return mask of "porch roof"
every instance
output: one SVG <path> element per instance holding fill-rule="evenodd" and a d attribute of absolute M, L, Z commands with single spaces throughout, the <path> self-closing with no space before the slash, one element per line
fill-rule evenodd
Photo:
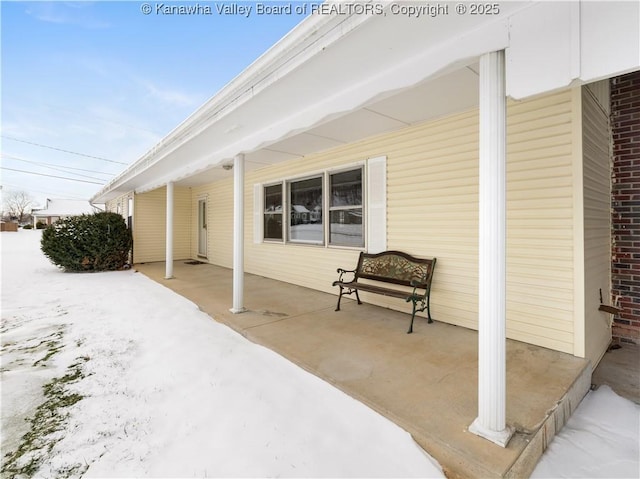
<path fill-rule="evenodd" d="M 408 17 L 387 2 L 380 15 L 364 15 L 353 12 L 335 15 L 311 15 L 127 169 L 93 196 L 92 202 L 103 203 L 128 191 L 147 192 L 174 180 L 185 186 L 195 186 L 231 176 L 225 167 L 236 154 L 245 154 L 247 171 L 296 158 L 440 116 L 478 106 L 477 58 L 484 53 L 505 49 L 507 56 L 507 94 L 516 99 L 616 75 L 640 68 L 640 23 L 638 2 L 502 2 L 498 13 L 486 15 L 458 14 L 453 3 L 442 3 L 450 9 L 436 16 Z"/>

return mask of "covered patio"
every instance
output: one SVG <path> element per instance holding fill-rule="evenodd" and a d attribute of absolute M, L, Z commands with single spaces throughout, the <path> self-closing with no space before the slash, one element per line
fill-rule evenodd
<path fill-rule="evenodd" d="M 608 78 L 638 69 L 638 43 L 624 40 L 638 37 L 637 4 L 518 2 L 501 5 L 490 15 L 444 15 L 412 21 L 386 10 L 374 15 L 311 15 L 92 198 L 115 211 L 127 209 L 135 240 L 133 263 L 166 261 L 141 267 L 145 272 L 184 295 L 245 336 L 276 351 L 396 421 L 445 466 L 450 476 L 522 476 L 529 473 L 543 449 L 589 389 L 590 364 L 597 364 L 610 342 L 610 329 L 597 292 L 610 290 L 610 179 L 608 151 Z M 393 249 L 438 259 L 438 281 L 444 286 L 436 302 L 435 325 L 418 324 L 415 336 L 405 336 L 405 313 L 348 304 L 342 313 L 333 312 L 335 297 L 327 291 L 336 267 L 352 254 L 353 246 L 372 254 Z M 294 213 L 292 190 L 313 179 L 308 211 L 320 206 L 325 218 L 312 238 L 291 234 L 296 223 L 284 215 Z M 332 237 L 331 211 L 362 211 L 356 246 Z M 342 173 L 359 175 L 352 201 L 331 203 Z M 174 262 L 174 258 L 201 259 L 233 270 Z M 278 215 L 274 234 L 264 232 L 269 208 Z M 510 337 L 566 353 L 561 353 L 505 339 L 508 327 Z M 283 284 L 277 280 L 303 285 L 323 293 Z M 268 205 L 268 188 L 274 187 L 274 201 Z"/>
<path fill-rule="evenodd" d="M 468 431 L 469 426 L 477 416 L 478 392 L 478 332 L 440 322 L 436 315 L 434 324 L 418 318 L 412 335 L 405 334 L 410 315 L 367 304 L 359 306 L 353 301 L 343 301 L 342 311 L 334 312 L 337 296 L 250 274 L 244 274 L 247 297 L 245 301 L 246 312 L 237 315 L 229 311 L 233 293 L 233 270 L 217 266 L 181 260 L 173 262 L 173 279 L 165 279 L 165 262 L 159 262 L 135 265 L 137 270 L 191 300 L 216 320 L 227 325 L 252 341 L 273 350 L 382 414 L 409 432 L 420 446 L 439 461 L 448 477 L 521 477 L 529 475 L 549 442 L 570 416 L 590 387 L 591 367 L 588 361 L 563 353 L 507 339 L 506 350 L 506 423 L 516 426 L 516 432 L 506 448 L 502 448 Z"/>

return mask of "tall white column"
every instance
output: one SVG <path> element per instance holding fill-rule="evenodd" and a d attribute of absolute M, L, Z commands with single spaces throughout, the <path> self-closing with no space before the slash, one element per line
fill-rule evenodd
<path fill-rule="evenodd" d="M 245 161 L 243 153 L 234 157 L 233 167 L 234 171 L 234 223 L 233 246 L 233 306 L 230 310 L 233 314 L 245 312 L 243 301 L 244 285 L 244 165 Z"/>
<path fill-rule="evenodd" d="M 472 432 L 505 448 L 514 431 L 506 425 L 506 266 L 506 107 L 504 51 L 483 54 L 480 59 L 479 100 L 479 252 L 479 312 L 478 403 L 478 416 L 468 429 Z"/>
<path fill-rule="evenodd" d="M 165 279 L 169 279 L 173 278 L 173 241 L 174 197 L 174 183 L 170 181 L 166 186 L 166 260 Z"/>

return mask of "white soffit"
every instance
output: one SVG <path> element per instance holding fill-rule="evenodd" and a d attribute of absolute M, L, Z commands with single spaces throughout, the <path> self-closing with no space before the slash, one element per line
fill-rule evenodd
<path fill-rule="evenodd" d="M 271 165 L 284 161 L 291 160 L 299 158 L 299 155 L 280 151 L 275 151 L 267 148 L 246 154 L 245 159 L 247 163 L 247 170 L 248 170 Z"/>
<path fill-rule="evenodd" d="M 268 149 L 272 151 L 288 153 L 293 155 L 302 156 L 307 155 L 314 152 L 326 150 L 343 144 L 343 142 L 330 138 L 315 135 L 305 132 L 275 143 L 269 146 Z"/>
<path fill-rule="evenodd" d="M 333 119 L 325 119 L 322 124 L 300 132 L 290 132 L 286 138 L 275 142 L 266 142 L 255 149 L 246 153 L 247 170 L 253 169 L 326 150 L 375 135 L 393 131 L 408 125 L 470 109 L 478 105 L 478 90 L 477 63 L 472 63 L 422 83 L 412 88 L 405 88 L 392 95 L 388 92 L 385 99 L 346 113 L 333 115 Z M 279 102 L 267 92 L 257 97 L 252 105 L 256 113 L 245 118 L 245 122 L 241 123 L 243 115 L 241 107 L 168 155 L 164 161 L 152 167 L 158 174 L 154 181 L 140 183 L 139 191 L 155 189 L 172 177 L 166 167 L 171 164 L 174 171 L 174 179 L 180 180 L 183 185 L 203 184 L 203 178 L 209 178 L 212 182 L 214 177 L 203 172 L 208 168 L 219 169 L 220 158 L 230 158 L 231 153 L 215 151 L 219 145 L 232 143 L 236 139 L 241 144 L 246 133 L 254 130 L 254 124 L 266 123 L 273 127 L 265 117 L 281 113 L 277 106 Z M 199 162 L 183 163 L 177 168 L 175 162 L 178 158 L 199 159 Z M 190 176 L 198 174 L 198 179 L 190 180 Z M 262 135 L 270 134 L 263 130 Z"/>
<path fill-rule="evenodd" d="M 394 118 L 369 108 L 365 108 L 356 111 L 317 127 L 309 130 L 311 134 L 326 138 L 330 138 L 341 143 L 348 143 L 356 141 L 366 137 L 399 129 L 408 125 L 407 122 Z"/>
<path fill-rule="evenodd" d="M 407 124 L 412 124 L 447 115 L 456 112 L 467 110 L 478 106 L 478 64 L 474 64 L 449 74 L 424 83 L 390 98 L 383 100 L 372 105 L 367 108 L 388 117 L 397 119 Z"/>

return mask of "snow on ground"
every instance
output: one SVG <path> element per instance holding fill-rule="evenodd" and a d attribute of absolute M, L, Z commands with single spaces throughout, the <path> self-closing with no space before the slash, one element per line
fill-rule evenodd
<path fill-rule="evenodd" d="M 51 434 L 57 441 L 49 454 L 43 449 L 24 456 L 19 465 L 40 454 L 44 459 L 36 476 L 84 475 L 90 477 L 172 476 L 189 477 L 221 476 L 234 477 L 443 477 L 440 467 L 415 444 L 409 434 L 367 407 L 264 347 L 256 345 L 202 313 L 193 303 L 134 271 L 86 274 L 60 273 L 39 251 L 39 231 L 23 231 L 1 235 L 3 344 L 3 370 L 2 377 L 3 455 L 25 430 L 4 426 L 15 416 L 25 417 L 43 397 L 38 388 L 47 380 L 70 372 L 69 365 L 80 363 L 84 377 L 66 386 L 84 398 L 67 408 L 69 415 L 63 430 Z M 64 347 L 39 364 L 15 358 L 34 353 L 33 349 L 19 348 L 29 337 L 34 344 L 60 330 Z M 35 352 L 40 359 L 51 349 Z M 35 386 L 23 389 L 23 383 Z"/>
<path fill-rule="evenodd" d="M 619 396 L 608 386 L 602 386 L 595 391 L 589 391 L 575 412 L 561 431 L 553 440 L 545 452 L 531 477 L 536 479 L 559 478 L 640 478 L 640 406 Z"/>
<path fill-rule="evenodd" d="M 22 231 L 0 235 L 2 270 L 2 455 L 12 452 L 22 444 L 25 453 L 12 464 L 13 469 L 36 467 L 28 475 L 44 477 L 216 477 L 444 477 L 438 465 L 415 444 L 408 434 L 372 410 L 266 348 L 254 344 L 199 311 L 196 305 L 134 271 L 86 274 L 62 274 L 39 252 L 39 231 Z M 554 440 L 534 473 L 534 477 L 638 477 L 640 407 L 617 396 L 604 386 L 586 397 L 568 424 Z M 43 418 L 43 404 L 52 405 L 52 397 L 61 397 L 68 402 L 57 410 L 61 420 L 34 439 L 27 418 Z M 64 386 L 62 392 L 45 396 L 42 386 L 55 380 Z"/>

